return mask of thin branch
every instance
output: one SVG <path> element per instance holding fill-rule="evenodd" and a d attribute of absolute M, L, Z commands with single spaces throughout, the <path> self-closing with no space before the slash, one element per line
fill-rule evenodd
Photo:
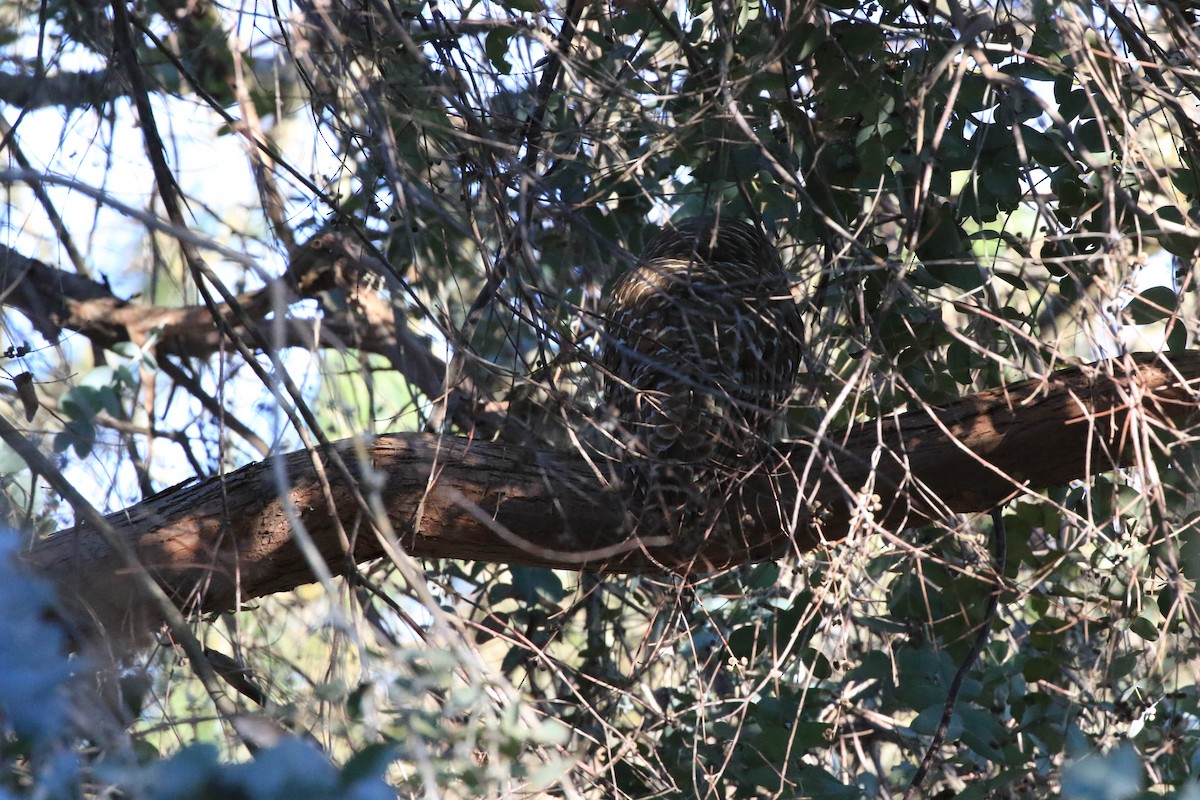
<path fill-rule="evenodd" d="M 996 618 L 1003 589 L 1003 579 L 1007 557 L 1006 533 L 1003 520 L 1003 509 L 997 506 L 992 512 L 994 549 L 993 565 L 996 577 L 978 633 L 972 647 L 956 672 L 949 688 L 942 715 L 928 748 L 904 795 L 904 800 L 908 800 L 919 789 L 944 741 L 952 719 L 955 706 L 966 676 L 978 658 L 990 637 L 992 624 Z"/>

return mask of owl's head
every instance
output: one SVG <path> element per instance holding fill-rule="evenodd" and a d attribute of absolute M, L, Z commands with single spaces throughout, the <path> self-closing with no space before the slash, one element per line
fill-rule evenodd
<path fill-rule="evenodd" d="M 748 222 L 730 217 L 701 216 L 669 223 L 650 240 L 641 256 L 646 261 L 663 258 L 686 260 L 695 260 L 699 262 L 750 263 L 759 265 L 764 271 L 777 271 L 782 269 L 777 249 L 762 230 Z"/>

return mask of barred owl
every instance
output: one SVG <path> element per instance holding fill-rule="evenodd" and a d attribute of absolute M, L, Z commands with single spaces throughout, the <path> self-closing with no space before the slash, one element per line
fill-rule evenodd
<path fill-rule="evenodd" d="M 675 508 L 694 506 L 698 497 L 711 497 L 720 477 L 747 471 L 777 437 L 780 411 L 796 387 L 803 349 L 801 312 L 795 302 L 777 250 L 759 229 L 745 222 L 706 217 L 689 219 L 665 228 L 648 243 L 639 264 L 616 281 L 605 317 L 601 357 L 606 376 L 605 403 L 617 420 L 616 437 L 628 451 L 624 460 L 633 480 L 636 502 Z"/>

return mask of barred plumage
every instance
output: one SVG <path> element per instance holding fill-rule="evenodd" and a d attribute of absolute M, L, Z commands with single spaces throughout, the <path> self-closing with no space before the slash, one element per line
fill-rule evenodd
<path fill-rule="evenodd" d="M 647 245 L 640 264 L 617 280 L 606 315 L 601 358 L 606 371 L 605 401 L 618 419 L 618 436 L 631 454 L 626 459 L 637 484 L 668 506 L 688 504 L 679 493 L 707 493 L 714 478 L 753 466 L 747 458 L 762 454 L 775 435 L 780 411 L 796 387 L 802 356 L 802 320 L 776 249 L 759 229 L 742 221 L 694 217 L 664 229 Z M 663 498 L 664 484 L 675 498 Z"/>

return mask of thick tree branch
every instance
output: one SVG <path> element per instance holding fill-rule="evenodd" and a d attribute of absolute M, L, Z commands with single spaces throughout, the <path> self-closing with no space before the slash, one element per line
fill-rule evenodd
<path fill-rule="evenodd" d="M 720 566 L 778 555 L 789 547 L 800 552 L 842 538 L 865 521 L 886 531 L 991 507 L 1025 488 L 1037 490 L 1137 461 L 1136 431 L 1154 425 L 1163 441 L 1178 441 L 1180 428 L 1195 414 L 1200 376 L 1200 351 L 1165 358 L 1149 355 L 1057 372 L 1047 377 L 972 395 L 942 407 L 917 409 L 886 420 L 862 424 L 818 444 L 796 442 L 781 448 L 787 470 L 749 480 L 738 497 L 737 536 L 713 536 L 694 553 L 663 546 L 647 548 L 630 534 L 618 494 L 605 488 L 585 460 L 571 454 L 536 452 L 507 445 L 418 434 L 394 434 L 364 443 L 346 441 L 337 445 L 361 487 L 380 485 L 379 501 L 409 554 L 423 558 L 457 558 L 558 567 L 634 571 Z M 255 464 L 198 485 L 171 489 L 108 518 L 169 592 L 188 608 L 213 611 L 314 580 L 296 545 L 274 475 L 286 474 L 286 496 L 333 572 L 345 572 L 352 563 L 381 557 L 385 552 L 342 482 L 334 485 L 335 508 L 325 505 L 308 454 L 299 452 Z M 89 526 L 60 531 L 33 547 L 29 560 L 108 619 L 137 603 L 119 558 Z M 349 557 L 338 542 L 335 525 L 358 533 Z"/>
<path fill-rule="evenodd" d="M 446 363 L 431 352 L 429 343 L 410 331 L 396 318 L 393 305 L 363 284 L 371 269 L 346 241 L 336 234 L 323 234 L 300 248 L 284 279 L 237 297 L 248 316 L 260 321 L 273 311 L 281 311 L 303 296 L 323 302 L 328 292 L 337 290 L 349 296 L 349 313 L 328 314 L 323 320 L 289 318 L 283 328 L 283 347 L 353 347 L 386 357 L 415 387 L 432 398 L 440 393 Z M 221 334 L 205 306 L 168 307 L 152 306 L 118 298 L 107 285 L 46 264 L 0 244 L 0 304 L 21 312 L 48 341 L 57 341 L 64 329 L 80 333 L 104 349 L 124 341 L 143 343 L 154 329 L 159 329 L 156 348 L 160 354 L 194 358 L 209 358 L 222 347 Z M 240 324 L 224 305 L 220 307 L 235 330 Z"/>
<path fill-rule="evenodd" d="M 123 88 L 107 71 L 85 72 L 60 72 L 53 75 L 37 74 L 31 69 L 27 72 L 14 73 L 0 70 L 0 101 L 18 108 L 35 109 L 55 106 L 70 109 L 86 106 L 103 106 L 126 93 Z"/>

